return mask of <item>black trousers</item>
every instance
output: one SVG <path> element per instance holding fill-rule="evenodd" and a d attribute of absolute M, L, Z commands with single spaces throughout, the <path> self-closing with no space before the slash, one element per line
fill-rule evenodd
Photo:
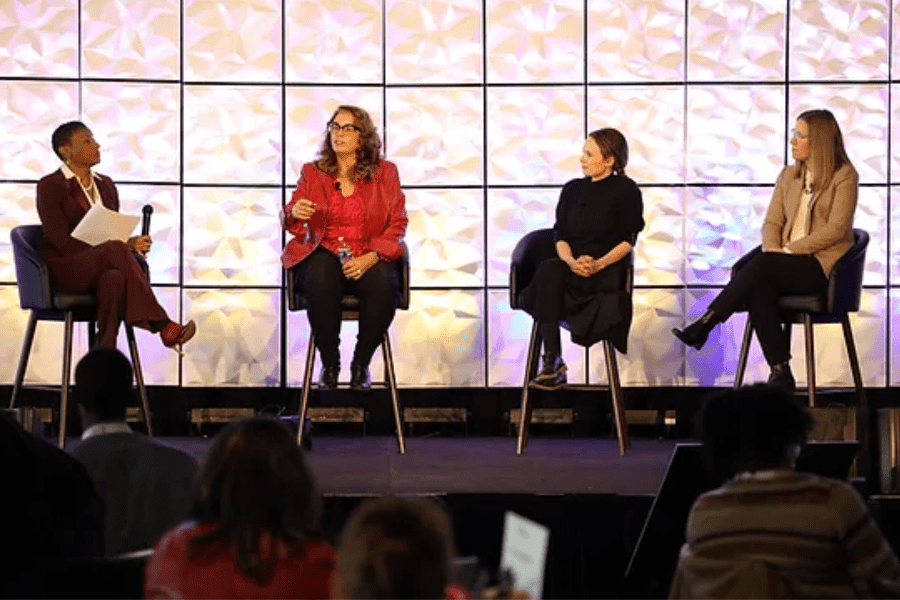
<path fill-rule="evenodd" d="M 335 255 L 320 246 L 295 267 L 295 278 L 301 285 L 307 301 L 307 315 L 323 365 L 340 365 L 339 347 L 341 320 L 341 298 L 347 292 L 360 298 L 358 335 L 352 363 L 367 366 L 383 338 L 395 315 L 399 297 L 399 286 L 395 264 L 380 261 L 357 280 L 350 280 L 344 276 L 340 262 Z"/>
<path fill-rule="evenodd" d="M 818 260 L 811 256 L 764 252 L 755 257 L 743 268 L 733 274 L 730 282 L 708 307 L 722 322 L 746 304 L 750 319 L 768 364 L 774 365 L 789 361 L 791 356 L 787 333 L 783 329 L 777 306 L 778 297 L 782 295 L 825 293 L 827 285 L 827 279 Z"/>

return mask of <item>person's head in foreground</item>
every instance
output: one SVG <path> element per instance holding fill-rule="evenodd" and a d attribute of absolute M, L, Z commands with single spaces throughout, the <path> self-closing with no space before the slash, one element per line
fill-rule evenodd
<path fill-rule="evenodd" d="M 193 549 L 197 555 L 214 554 L 225 547 L 233 547 L 239 569 L 260 586 L 269 581 L 280 560 L 288 556 L 302 556 L 307 542 L 317 540 L 320 535 L 321 500 L 301 448 L 297 446 L 294 434 L 282 423 L 269 418 L 258 417 L 232 423 L 216 437 L 201 466 L 197 482 L 192 515 L 199 523 L 218 525 L 209 534 L 196 538 Z"/>
<path fill-rule="evenodd" d="M 127 406 L 132 398 L 133 368 L 127 357 L 115 347 L 97 346 L 86 354 L 79 362 L 75 371 L 75 395 L 84 428 L 100 422 L 125 421 Z"/>
<path fill-rule="evenodd" d="M 341 535 L 336 576 L 333 585 L 333 597 L 353 599 L 427 599 L 444 598 L 450 578 L 451 566 L 455 553 L 451 521 L 445 510 L 432 500 L 394 497 L 368 499 L 352 514 Z"/>
<path fill-rule="evenodd" d="M 812 420 L 806 409 L 796 402 L 791 394 L 778 387 L 759 384 L 716 393 L 707 399 L 702 409 L 699 422 L 701 439 L 712 471 L 718 477 L 729 478 L 739 473 L 792 467 L 812 425 Z"/>

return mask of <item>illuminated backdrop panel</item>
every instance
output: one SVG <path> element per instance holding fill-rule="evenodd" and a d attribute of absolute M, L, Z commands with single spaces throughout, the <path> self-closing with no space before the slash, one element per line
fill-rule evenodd
<path fill-rule="evenodd" d="M 863 183 L 856 223 L 870 232 L 863 309 L 853 319 L 867 386 L 900 385 L 900 327 L 891 327 L 900 288 L 900 202 L 896 202 L 900 113 L 897 107 L 898 36 L 900 1 L 852 0 L 361 0 L 6 0 L 0 7 L 0 121 L 6 151 L 0 163 L 0 364 L 0 382 L 11 382 L 27 317 L 19 307 L 7 232 L 19 223 L 35 222 L 34 184 L 59 165 L 48 144 L 51 131 L 62 121 L 80 117 L 93 128 L 104 151 L 98 170 L 118 181 L 124 211 L 137 213 L 145 202 L 154 205 L 151 277 L 161 301 L 174 317 L 197 319 L 200 331 L 182 359 L 140 331 L 146 378 L 152 384 L 204 387 L 299 386 L 309 333 L 305 315 L 287 313 L 279 257 L 284 241 L 278 211 L 292 192 L 302 164 L 316 157 L 328 117 L 341 102 L 368 108 L 405 186 L 410 224 L 407 240 L 412 256 L 412 306 L 399 314 L 392 329 L 398 379 L 402 386 L 518 386 L 521 382 L 531 319 L 508 308 L 508 256 L 524 233 L 552 225 L 560 186 L 580 174 L 579 157 L 586 132 L 606 125 L 621 128 L 631 143 L 629 174 L 643 187 L 646 225 L 635 253 L 635 313 L 628 355 L 619 359 L 625 386 L 731 384 L 745 316 L 718 328 L 703 352 L 686 351 L 668 331 L 699 315 L 728 277 L 732 262 L 759 242 L 759 228 L 778 172 L 789 156 L 789 134 L 799 111 L 823 105 L 835 111 Z M 850 384 L 839 328 L 825 327 L 816 334 L 819 377 L 824 384 Z M 59 379 L 59 325 L 40 326 L 28 380 L 53 383 Z M 606 377 L 601 349 L 573 346 L 563 334 L 572 381 L 603 382 Z M 755 342 L 746 379 L 759 381 L 767 374 Z M 346 323 L 341 341 L 345 364 L 352 353 L 357 324 Z M 794 334 L 795 371 L 803 379 L 802 334 Z M 83 328 L 78 328 L 77 352 L 87 346 Z"/>

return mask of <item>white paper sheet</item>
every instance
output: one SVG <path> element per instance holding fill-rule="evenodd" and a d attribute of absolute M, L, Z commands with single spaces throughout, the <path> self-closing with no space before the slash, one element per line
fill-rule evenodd
<path fill-rule="evenodd" d="M 88 244 L 94 246 L 109 240 L 127 241 L 140 220 L 139 216 L 124 215 L 118 212 L 108 209 L 97 201 L 87 212 L 71 234 L 75 238 Z"/>
<path fill-rule="evenodd" d="M 513 584 L 515 589 L 524 590 L 533 600 L 542 598 L 545 565 L 549 541 L 549 528 L 508 510 L 505 514 L 504 530 L 500 565 L 501 569 L 510 569 L 513 575 Z"/>

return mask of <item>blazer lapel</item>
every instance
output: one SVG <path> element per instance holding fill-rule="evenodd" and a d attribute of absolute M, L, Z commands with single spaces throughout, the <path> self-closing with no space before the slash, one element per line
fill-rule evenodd
<path fill-rule="evenodd" d="M 786 242 L 792 230 L 799 206 L 803 183 L 803 179 L 792 178 L 790 181 L 784 204 L 786 221 L 783 230 L 782 241 Z"/>
<path fill-rule="evenodd" d="M 90 210 L 90 203 L 84 193 L 75 176 L 68 180 L 69 194 L 73 201 L 83 208 L 84 212 Z"/>
<path fill-rule="evenodd" d="M 113 204 L 111 198 L 111 192 L 108 187 L 105 181 L 98 177 L 99 178 L 95 178 L 95 183 L 103 205 L 110 210 L 114 210 Z"/>

